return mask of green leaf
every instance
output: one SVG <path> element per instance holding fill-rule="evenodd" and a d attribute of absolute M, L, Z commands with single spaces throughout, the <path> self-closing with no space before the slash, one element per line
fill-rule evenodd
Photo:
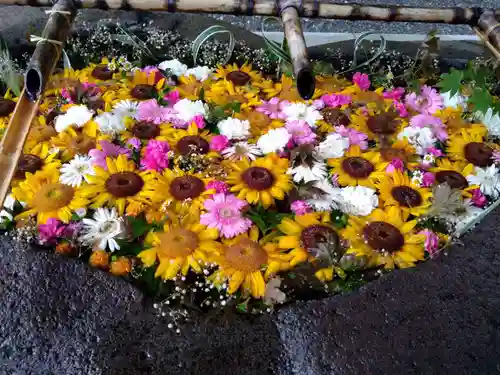
<path fill-rule="evenodd" d="M 318 61 L 313 63 L 313 70 L 316 75 L 332 75 L 336 72 L 335 71 L 332 64 L 324 61 Z"/>
<path fill-rule="evenodd" d="M 126 239 L 121 239 L 117 240 L 117 242 L 121 248 L 115 252 L 120 255 L 137 255 L 142 251 L 146 248 L 145 247 L 143 243 L 139 241 L 136 241 L 132 242 Z"/>
<path fill-rule="evenodd" d="M 473 106 L 474 110 L 484 113 L 493 106 L 493 98 L 491 94 L 487 90 L 477 88 L 479 89 L 474 90 L 473 94 L 469 97 L 469 103 Z"/>
<path fill-rule="evenodd" d="M 262 233 L 266 233 L 267 231 L 267 229 L 265 221 L 257 214 L 247 214 L 247 216 L 259 229 Z"/>
<path fill-rule="evenodd" d="M 442 92 L 450 92 L 451 97 L 452 96 L 459 92 L 461 87 L 464 76 L 463 72 L 455 69 L 451 69 L 449 73 L 445 73 L 440 76 L 441 78 L 440 82 L 438 82 L 437 86 L 440 87 Z"/>
<path fill-rule="evenodd" d="M 133 239 L 137 239 L 145 234 L 153 228 L 153 225 L 149 224 L 143 217 L 137 217 L 127 216 L 127 220 L 130 226 L 131 230 L 131 235 Z"/>
<path fill-rule="evenodd" d="M 199 96 L 199 100 L 204 101 L 205 101 L 205 89 L 202 87 L 200 90 Z"/>

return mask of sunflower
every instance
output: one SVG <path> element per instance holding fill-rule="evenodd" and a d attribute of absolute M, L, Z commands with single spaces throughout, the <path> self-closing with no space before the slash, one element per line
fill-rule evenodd
<path fill-rule="evenodd" d="M 198 81 L 195 76 L 191 75 L 189 76 L 182 76 L 178 77 L 179 83 L 176 87 L 179 93 L 182 98 L 186 98 L 190 100 L 199 100 L 203 88 L 204 91 L 208 90 L 213 83 L 211 79 L 208 79 L 202 82 Z"/>
<path fill-rule="evenodd" d="M 254 225 L 247 234 L 240 235 L 230 240 L 224 241 L 224 246 L 218 255 L 215 255 L 211 260 L 219 266 L 219 270 L 209 278 L 217 284 L 221 284 L 224 280 L 229 280 L 228 294 L 233 294 L 242 288 L 244 293 L 252 295 L 255 298 L 262 298 L 265 293 L 265 280 L 280 271 L 289 269 L 291 256 L 285 253 L 274 243 L 259 241 L 259 230 Z"/>
<path fill-rule="evenodd" d="M 78 75 L 78 79 L 82 82 L 94 83 L 98 84 L 108 82 L 112 80 L 116 80 L 121 79 L 121 74 L 118 70 L 114 70 L 110 69 L 110 65 L 113 65 L 113 60 L 110 61 L 108 58 L 104 57 L 99 64 L 91 63 L 85 68 L 79 71 Z"/>
<path fill-rule="evenodd" d="M 316 75 L 315 80 L 316 78 L 316 89 L 321 95 L 324 94 L 336 93 L 342 91 L 347 87 L 351 85 L 351 82 L 343 78 L 339 78 L 338 76 L 320 75 Z"/>
<path fill-rule="evenodd" d="M 260 104 L 261 102 L 258 96 L 258 89 L 247 89 L 235 85 L 230 81 L 223 80 L 213 84 L 205 92 L 205 100 L 219 106 L 221 106 L 236 102 L 240 104 L 240 110 L 251 108 Z"/>
<path fill-rule="evenodd" d="M 410 144 L 406 138 L 401 140 L 398 140 L 391 144 L 390 147 L 382 147 L 378 150 L 381 156 L 381 160 L 377 167 L 377 171 L 385 171 L 388 166 L 392 161 L 396 159 L 401 160 L 404 164 L 406 168 L 411 170 L 419 165 L 418 155 L 415 154 L 415 148 Z"/>
<path fill-rule="evenodd" d="M 19 160 L 15 176 L 15 179 L 20 180 L 25 178 L 26 173 L 30 173 L 33 174 L 40 170 L 46 171 L 50 169 L 57 169 L 61 166 L 61 162 L 57 158 L 58 152 L 51 151 L 48 142 L 43 142 L 38 144 L 28 151 L 22 154 Z"/>
<path fill-rule="evenodd" d="M 325 241 L 330 238 L 338 242 L 339 236 L 330 224 L 330 218 L 328 213 L 309 213 L 302 215 L 296 215 L 294 219 L 285 217 L 277 227 L 284 235 L 277 238 L 279 248 L 288 250 L 288 254 L 292 257 L 290 264 L 292 267 L 309 259 L 313 263 L 315 258 L 309 255 L 308 251 L 318 246 L 318 244 Z M 329 267 L 321 269 L 316 272 L 316 276 L 323 281 L 331 280 L 334 275 L 333 267 Z"/>
<path fill-rule="evenodd" d="M 224 66 L 218 66 L 214 76 L 219 79 L 223 79 L 230 82 L 236 86 L 243 86 L 257 84 L 263 79 L 261 73 L 252 69 L 252 64 L 245 63 L 240 67 L 235 63 Z"/>
<path fill-rule="evenodd" d="M 10 92 L 10 90 L 7 90 L 3 97 L 0 97 L 0 130 L 3 134 L 3 131 L 8 125 L 11 115 L 14 111 L 18 98 L 14 97 Z"/>
<path fill-rule="evenodd" d="M 379 191 L 381 202 L 382 200 L 384 206 L 395 206 L 402 211 L 405 218 L 409 215 L 419 216 L 426 213 L 431 204 L 430 199 L 432 197 L 432 193 L 429 189 L 420 187 L 419 185 L 412 183 L 409 176 L 398 171 L 388 174 L 381 172 L 376 174 L 381 176 L 376 185 Z"/>
<path fill-rule="evenodd" d="M 36 117 L 33 121 L 24 146 L 24 152 L 28 152 L 41 142 L 45 142 L 50 141 L 51 137 L 57 136 L 57 133 L 53 126 L 47 123 L 47 119 L 46 116 L 41 115 Z M 51 121 L 54 118 L 47 115 Z"/>
<path fill-rule="evenodd" d="M 255 160 L 250 163 L 246 158 L 231 164 L 232 171 L 227 178 L 227 182 L 231 187 L 231 192 L 238 192 L 238 198 L 245 199 L 251 204 L 262 203 L 264 208 L 269 208 L 275 201 L 275 199 L 281 200 L 285 198 L 285 193 L 292 189 L 292 184 L 290 181 L 290 177 L 287 173 L 288 167 L 288 159 L 280 158 L 275 154 L 270 154 L 266 156 Z"/>
<path fill-rule="evenodd" d="M 214 228 L 207 228 L 206 226 L 199 224 L 199 216 L 188 215 L 179 219 L 169 220 L 164 226 L 161 232 L 150 231 L 145 240 L 145 245 L 152 247 L 142 251 L 138 255 L 145 267 L 151 267 L 158 259 L 158 266 L 155 273 L 155 277 L 160 277 L 165 280 L 170 280 L 176 277 L 180 273 L 185 276 L 190 269 L 197 273 L 202 272 L 203 265 L 208 262 L 211 255 L 219 251 L 221 247 L 220 243 L 216 241 L 218 237 L 218 231 Z"/>
<path fill-rule="evenodd" d="M 447 149 L 447 153 L 452 160 L 470 163 L 479 167 L 485 167 L 493 164 L 492 156 L 494 150 L 491 146 L 484 142 L 483 136 L 479 134 L 472 129 L 462 129 L 459 133 L 453 134 L 449 139 Z"/>
<path fill-rule="evenodd" d="M 402 129 L 408 125 L 407 121 L 399 116 L 399 113 L 388 107 L 383 110 L 378 109 L 372 110 L 368 109 L 368 115 L 362 112 L 364 110 L 358 109 L 355 113 L 351 115 L 351 125 L 357 130 L 363 133 L 367 134 L 369 140 L 373 140 L 379 142 L 387 142 L 396 136 Z"/>
<path fill-rule="evenodd" d="M 61 154 L 61 160 L 64 162 L 71 159 L 78 154 L 87 154 L 91 149 L 96 148 L 96 143 L 99 139 L 88 135 L 80 129 L 75 129 L 71 127 L 53 137 L 50 140 L 51 146 L 60 150 Z"/>
<path fill-rule="evenodd" d="M 123 100 L 124 99 L 133 99 L 142 101 L 145 100 L 156 99 L 161 91 L 165 83 L 165 78 L 163 78 L 158 81 L 155 72 L 148 73 L 138 70 L 133 73 L 133 76 L 125 84 L 125 88 L 120 90 L 119 94 L 117 95 L 117 99 Z"/>
<path fill-rule="evenodd" d="M 454 162 L 446 158 L 439 158 L 436 163 L 436 167 L 430 169 L 431 172 L 435 173 L 435 178 L 437 183 L 447 183 L 452 189 L 459 189 L 463 191 L 464 196 L 469 197 L 472 195 L 468 191 L 479 187 L 477 186 L 470 186 L 467 177 L 474 174 L 474 167 L 472 163 Z"/>
<path fill-rule="evenodd" d="M 274 97 L 277 97 L 282 100 L 293 102 L 301 101 L 303 100 L 298 91 L 293 79 L 289 77 L 284 74 L 282 74 L 279 82 L 277 82 L 272 86 L 268 87 L 263 90 L 269 100 Z M 320 96 L 320 91 L 316 90 L 313 96 L 313 100 L 319 96 Z"/>
<path fill-rule="evenodd" d="M 253 137 L 258 137 L 266 133 L 271 129 L 281 128 L 286 124 L 282 120 L 272 119 L 267 115 L 261 112 L 257 111 L 253 108 L 247 108 L 246 110 L 236 113 L 234 117 L 243 120 L 248 120 L 250 124 L 250 132 Z"/>
<path fill-rule="evenodd" d="M 193 123 L 186 129 L 175 129 L 175 131 L 171 133 L 167 140 L 172 149 L 175 150 L 177 155 L 187 155 L 193 153 L 204 155 L 211 157 L 218 157 L 219 153 L 210 150 L 210 143 L 212 136 L 210 132 L 211 131 L 199 129 L 195 123 Z"/>
<path fill-rule="evenodd" d="M 462 118 L 463 112 L 460 108 L 457 109 L 452 107 L 446 107 L 445 109 L 437 111 L 435 114 L 435 116 L 439 117 L 446 126 L 446 129 L 449 135 L 460 133 L 462 129 L 469 130 L 483 137 L 487 135 L 487 128 L 483 124 L 471 123 Z"/>
<path fill-rule="evenodd" d="M 204 201 L 210 196 L 215 193 L 215 190 L 206 188 L 209 181 L 204 175 L 197 173 L 185 172 L 178 168 L 173 169 L 166 169 L 162 174 L 158 174 L 152 184 L 152 200 L 154 204 L 160 204 L 164 207 L 168 207 L 177 213 L 182 214 L 198 215 L 203 208 Z"/>
<path fill-rule="evenodd" d="M 175 138 L 175 134 L 177 133 L 179 129 L 175 128 L 169 123 L 164 123 L 156 124 L 152 122 L 146 121 L 137 121 L 130 119 L 131 120 L 126 122 L 127 130 L 120 133 L 120 137 L 122 141 L 126 142 L 132 138 L 137 138 L 146 143 L 151 139 L 164 141 L 171 142 L 171 140 Z"/>
<path fill-rule="evenodd" d="M 348 225 L 343 231 L 343 237 L 350 241 L 350 247 L 347 252 L 359 256 L 366 256 L 369 260 L 368 266 L 382 266 L 391 269 L 396 266 L 399 268 L 406 268 L 414 266 L 416 262 L 424 260 L 424 247 L 425 235 L 415 233 L 413 228 L 417 225 L 417 220 L 407 221 L 403 220 L 403 214 L 395 205 L 384 209 L 375 209 L 368 217 L 363 217 L 351 216 L 349 220 Z"/>
<path fill-rule="evenodd" d="M 368 187 L 374 187 L 374 180 L 373 182 L 374 173 L 380 160 L 380 155 L 376 152 L 372 151 L 368 152 L 361 152 L 359 146 L 352 146 L 342 158 L 328 159 L 328 165 L 332 167 L 331 174 L 338 175 L 338 181 L 341 186 L 355 186 L 360 185 Z"/>
<path fill-rule="evenodd" d="M 50 168 L 33 174 L 28 172 L 24 181 L 21 181 L 18 186 L 12 189 L 13 194 L 16 199 L 26 203 L 26 210 L 21 213 L 16 219 L 24 219 L 36 214 L 38 224 L 45 224 L 49 218 L 56 218 L 62 222 L 67 223 L 71 220 L 72 214 L 75 210 L 87 207 L 88 202 L 82 195 L 80 190 L 59 182 L 60 175 L 58 170 Z"/>
<path fill-rule="evenodd" d="M 127 160 L 127 155 L 119 155 L 116 159 L 110 158 L 106 158 L 107 170 L 98 166 L 94 166 L 95 176 L 87 176 L 88 184 L 81 189 L 84 196 L 92 200 L 91 208 L 99 208 L 105 205 L 109 207 L 116 207 L 120 215 L 123 215 L 126 209 L 127 215 L 136 215 L 151 203 L 151 198 L 153 194 L 152 185 L 155 175 L 149 172 L 138 172 L 134 162 Z"/>

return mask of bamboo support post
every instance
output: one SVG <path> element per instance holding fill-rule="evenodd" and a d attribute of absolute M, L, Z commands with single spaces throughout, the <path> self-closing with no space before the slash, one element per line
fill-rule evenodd
<path fill-rule="evenodd" d="M 296 78 L 298 93 L 305 99 L 309 99 L 313 96 L 315 88 L 315 80 L 312 68 L 309 59 L 306 45 L 296 5 L 294 2 L 289 1 L 283 3 L 281 7 L 281 14 L 284 30 L 285 37 L 287 41 L 293 66 L 294 74 Z"/>
<path fill-rule="evenodd" d="M 495 17 L 495 13 L 491 11 L 487 11 L 482 14 L 478 21 L 478 25 L 473 28 L 476 33 L 495 56 L 500 62 L 500 21 Z"/>
<path fill-rule="evenodd" d="M 60 57 L 62 46 L 68 35 L 75 15 L 76 9 L 72 0 L 59 0 L 52 8 L 46 25 L 41 36 L 36 38 L 38 43 L 28 66 L 25 77 L 25 86 L 18 101 L 0 145 L 0 200 L 1 208 L 9 189 L 10 183 L 16 171 L 18 162 L 22 154 L 23 148 L 33 120 L 37 114 L 44 88 Z"/>

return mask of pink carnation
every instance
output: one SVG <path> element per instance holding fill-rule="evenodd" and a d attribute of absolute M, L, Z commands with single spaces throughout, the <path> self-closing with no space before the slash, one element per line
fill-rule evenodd
<path fill-rule="evenodd" d="M 388 164 L 388 165 L 386 168 L 386 172 L 388 173 L 392 173 L 396 171 L 403 171 L 404 167 L 404 163 L 401 159 L 395 158 Z"/>
<path fill-rule="evenodd" d="M 157 67 L 153 66 L 148 66 L 144 68 L 141 70 L 149 75 L 155 74 L 154 75 L 154 84 L 158 83 L 164 77 L 160 70 Z"/>
<path fill-rule="evenodd" d="M 439 149 L 435 147 L 430 147 L 432 148 L 428 148 L 424 151 L 427 151 L 425 152 L 431 154 L 436 157 L 440 157 L 444 156 L 443 152 Z"/>
<path fill-rule="evenodd" d="M 213 137 L 212 138 L 210 142 L 210 150 L 220 152 L 225 149 L 229 145 L 229 141 L 227 137 L 223 135 L 217 135 Z"/>
<path fill-rule="evenodd" d="M 404 94 L 405 93 L 405 89 L 403 87 L 399 87 L 383 93 L 383 97 L 387 99 L 391 99 L 399 101 Z"/>
<path fill-rule="evenodd" d="M 475 206 L 482 208 L 487 205 L 488 202 L 486 196 L 479 190 L 481 189 L 474 189 L 470 191 L 474 194 L 472 195 L 471 200 Z"/>
<path fill-rule="evenodd" d="M 426 229 L 418 233 L 425 235 L 425 240 L 424 245 L 425 251 L 427 251 L 432 259 L 436 258 L 438 254 L 439 246 L 439 236 L 434 232 L 430 230 Z"/>
<path fill-rule="evenodd" d="M 425 172 L 423 175 L 422 180 L 422 186 L 425 187 L 429 187 L 433 185 L 435 181 L 435 176 L 433 173 L 429 172 Z"/>
<path fill-rule="evenodd" d="M 147 170 L 152 170 L 161 171 L 168 168 L 169 163 L 169 159 L 168 152 L 171 150 L 167 142 L 154 140 L 150 140 L 146 147 L 144 156 L 141 161 L 141 165 L 142 169 Z"/>
<path fill-rule="evenodd" d="M 139 104 L 138 108 L 138 112 L 137 116 L 140 121 L 146 121 L 151 122 L 155 124 L 160 124 L 164 122 L 168 121 L 167 116 L 172 113 L 166 108 L 159 105 L 155 99 L 150 99 L 152 100 L 143 101 Z"/>
<path fill-rule="evenodd" d="M 140 139 L 135 137 L 131 138 L 126 142 L 126 145 L 135 150 L 139 150 L 142 146 L 142 143 Z"/>
<path fill-rule="evenodd" d="M 353 82 L 362 90 L 368 90 L 371 84 L 368 75 L 363 73 L 363 74 L 359 72 L 356 72 L 353 77 Z"/>
<path fill-rule="evenodd" d="M 173 90 L 169 92 L 162 98 L 167 101 L 169 106 L 172 106 L 177 103 L 180 99 L 180 94 L 178 90 Z"/>
<path fill-rule="evenodd" d="M 131 150 L 128 149 L 103 140 L 99 142 L 101 150 L 97 149 L 92 149 L 89 151 L 89 155 L 92 159 L 92 163 L 106 170 L 107 170 L 107 166 L 106 159 L 108 157 L 116 157 L 122 154 L 128 157 L 132 156 L 131 155 Z"/>
<path fill-rule="evenodd" d="M 361 150 L 366 150 L 368 147 L 368 136 L 364 133 L 358 131 L 354 129 L 346 127 L 342 125 L 340 126 L 336 126 L 335 129 L 336 132 L 344 137 L 348 137 L 350 145 L 355 145 L 359 146 Z"/>
<path fill-rule="evenodd" d="M 295 215 L 304 215 L 304 214 L 312 212 L 312 208 L 305 201 L 301 200 L 297 200 L 292 203 L 290 207 L 292 211 Z"/>
<path fill-rule="evenodd" d="M 402 117 L 404 118 L 408 116 L 408 111 L 404 103 L 403 102 L 395 101 L 393 104 L 395 108 L 398 112 L 400 117 Z"/>
<path fill-rule="evenodd" d="M 421 128 L 428 127 L 432 130 L 434 135 L 441 141 L 446 141 L 448 138 L 448 134 L 445 126 L 443 122 L 437 117 L 427 114 L 420 114 L 413 116 L 410 120 L 410 126 L 417 128 Z"/>
<path fill-rule="evenodd" d="M 38 227 L 40 243 L 45 244 L 54 244 L 58 238 L 62 237 L 67 227 L 58 220 L 54 218 L 49 218 L 46 223 L 47 224 L 42 224 Z"/>
<path fill-rule="evenodd" d="M 204 115 L 195 115 L 191 121 L 193 123 L 197 126 L 198 129 L 202 129 L 205 128 L 205 120 L 203 116 Z"/>
<path fill-rule="evenodd" d="M 291 141 L 297 145 L 312 144 L 316 139 L 317 135 L 313 132 L 311 128 L 307 122 L 302 120 L 298 120 L 294 121 L 290 121 L 286 123 L 285 127 L 292 136 Z"/>
<path fill-rule="evenodd" d="M 321 98 L 326 105 L 330 107 L 340 107 L 343 105 L 347 105 L 351 103 L 351 96 L 349 95 L 335 94 L 331 94 L 327 95 L 323 95 Z"/>
<path fill-rule="evenodd" d="M 426 114 L 432 114 L 439 110 L 443 108 L 443 100 L 440 94 L 433 88 L 429 86 L 422 86 L 420 96 L 415 93 L 411 93 L 406 96 L 406 102 L 409 107 L 418 112 Z"/>
<path fill-rule="evenodd" d="M 229 193 L 230 190 L 228 185 L 224 182 L 222 181 L 214 180 L 209 182 L 208 182 L 206 186 L 206 190 L 216 189 L 215 190 L 216 193 L 221 193 L 225 194 Z"/>
<path fill-rule="evenodd" d="M 208 212 L 200 216 L 200 223 L 209 227 L 210 228 L 217 228 L 223 237 L 231 238 L 247 231 L 252 225 L 252 221 L 249 219 L 242 216 L 242 209 L 246 207 L 247 203 L 233 195 L 215 194 L 211 199 L 207 199 L 204 203 L 204 207 Z"/>
<path fill-rule="evenodd" d="M 268 101 L 262 100 L 262 104 L 256 108 L 256 110 L 267 115 L 272 119 L 285 119 L 286 117 L 282 111 L 284 107 L 289 102 L 281 102 L 279 98 L 274 97 Z"/>

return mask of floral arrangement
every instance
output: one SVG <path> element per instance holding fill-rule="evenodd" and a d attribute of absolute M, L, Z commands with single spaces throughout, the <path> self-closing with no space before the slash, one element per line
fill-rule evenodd
<path fill-rule="evenodd" d="M 167 308 L 173 319 L 183 311 L 169 308 L 174 305 L 202 308 L 230 306 L 244 312 L 264 311 L 288 300 L 345 291 L 395 268 L 407 268 L 438 256 L 448 243 L 468 229 L 496 204 L 500 195 L 500 125 L 496 97 L 481 89 L 491 78 L 476 66 L 443 74 L 435 85 L 420 84 L 410 89 L 372 80 L 368 74 L 357 72 L 348 78 L 330 74 L 317 75 L 315 97 L 306 101 L 299 96 L 294 80 L 285 74 L 274 80 L 247 64 L 189 68 L 178 60 L 167 60 L 154 66 L 139 67 L 122 57 L 92 63 L 80 70 L 66 69 L 53 76 L 27 140 L 9 196 L 1 213 L 2 226 L 19 237 L 64 254 L 79 256 L 92 265 L 138 283 L 155 298 L 155 305 L 164 316 Z M 8 90 L 0 101 L 0 129 L 5 129 L 18 99 Z"/>

